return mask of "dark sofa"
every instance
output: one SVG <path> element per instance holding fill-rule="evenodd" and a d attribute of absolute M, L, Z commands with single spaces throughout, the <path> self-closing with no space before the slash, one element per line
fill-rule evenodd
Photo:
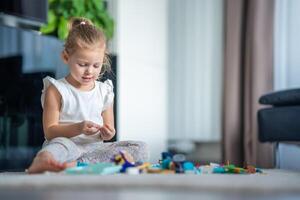
<path fill-rule="evenodd" d="M 268 105 L 271 107 L 264 108 L 258 111 L 258 122 L 259 140 L 262 142 L 277 142 L 290 141 L 288 142 L 300 141 L 300 89 L 289 89 L 275 92 L 264 95 L 259 99 L 259 103 L 264 105 Z"/>

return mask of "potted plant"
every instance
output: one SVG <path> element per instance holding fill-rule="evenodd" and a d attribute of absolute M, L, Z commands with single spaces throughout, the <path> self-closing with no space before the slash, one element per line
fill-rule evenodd
<path fill-rule="evenodd" d="M 84 17 L 90 19 L 94 24 L 102 29 L 108 40 L 113 37 L 114 29 L 114 22 L 112 18 L 109 14 L 106 9 L 106 2 L 102 0 L 49 0 L 48 19 L 48 23 L 40 28 L 41 34 L 51 35 L 56 37 L 62 40 L 66 39 L 68 32 L 67 26 L 68 20 L 72 17 Z"/>

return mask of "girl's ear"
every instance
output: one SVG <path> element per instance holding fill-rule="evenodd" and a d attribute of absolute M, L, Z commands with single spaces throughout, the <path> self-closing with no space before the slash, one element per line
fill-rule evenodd
<path fill-rule="evenodd" d="M 62 51 L 61 56 L 62 61 L 63 59 L 64 64 L 67 64 L 69 59 L 69 57 L 66 51 L 64 51 L 66 50 Z"/>

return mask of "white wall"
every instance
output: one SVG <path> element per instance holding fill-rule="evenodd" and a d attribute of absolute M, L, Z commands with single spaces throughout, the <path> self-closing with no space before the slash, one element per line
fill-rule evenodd
<path fill-rule="evenodd" d="M 160 157 L 161 152 L 166 150 L 167 132 L 167 80 L 166 76 L 167 64 L 167 5 L 168 0 L 119 0 L 118 3 L 116 26 L 117 26 L 117 36 L 118 76 L 118 136 L 118 140 L 140 140 L 144 141 L 149 145 L 151 156 L 150 162 L 157 162 Z"/>
<path fill-rule="evenodd" d="M 275 90 L 285 89 L 290 88 L 300 88 L 300 61 L 299 57 L 300 45 L 300 39 L 299 35 L 300 29 L 300 15 L 299 11 L 300 7 L 300 0 L 276 0 L 275 31 L 275 61 L 274 72 L 275 80 L 274 82 L 275 86 Z"/>
<path fill-rule="evenodd" d="M 299 57 L 300 47 L 300 39 L 299 35 L 300 29 L 300 15 L 299 11 L 300 7 L 300 0 L 276 0 L 275 21 L 275 37 L 274 41 L 275 45 L 274 54 L 274 80 L 275 90 L 280 90 L 294 88 L 300 88 L 300 61 Z M 279 143 L 278 147 L 277 156 L 277 167 L 284 169 L 300 170 L 300 143 L 296 144 L 288 143 Z"/>
<path fill-rule="evenodd" d="M 220 141 L 221 133 L 221 107 L 223 56 L 223 0 L 190 0 L 186 1 L 178 0 L 173 0 L 169 2 L 169 68 L 169 99 L 168 103 L 169 109 L 169 140 L 180 141 L 177 145 L 185 141 L 194 141 L 203 142 Z"/>

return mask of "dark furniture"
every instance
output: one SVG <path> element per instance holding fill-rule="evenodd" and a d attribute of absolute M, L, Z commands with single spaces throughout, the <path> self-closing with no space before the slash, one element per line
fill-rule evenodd
<path fill-rule="evenodd" d="M 300 141 L 300 89 L 291 89 L 287 90 L 284 90 L 271 93 L 262 96 L 259 100 L 260 104 L 269 105 L 270 107 L 262 109 L 258 111 L 258 120 L 259 140 L 262 142 L 277 142 L 290 141 L 288 142 Z"/>
<path fill-rule="evenodd" d="M 0 171 L 22 171 L 28 167 L 36 153 L 41 147 L 44 140 L 42 124 L 42 110 L 40 101 L 41 91 L 43 86 L 42 79 L 46 76 L 50 76 L 54 77 L 54 73 L 49 72 L 22 73 L 22 55 L 14 55 L 14 56 L 4 57 L 0 58 L 0 74 L 2 75 L 0 81 Z"/>

